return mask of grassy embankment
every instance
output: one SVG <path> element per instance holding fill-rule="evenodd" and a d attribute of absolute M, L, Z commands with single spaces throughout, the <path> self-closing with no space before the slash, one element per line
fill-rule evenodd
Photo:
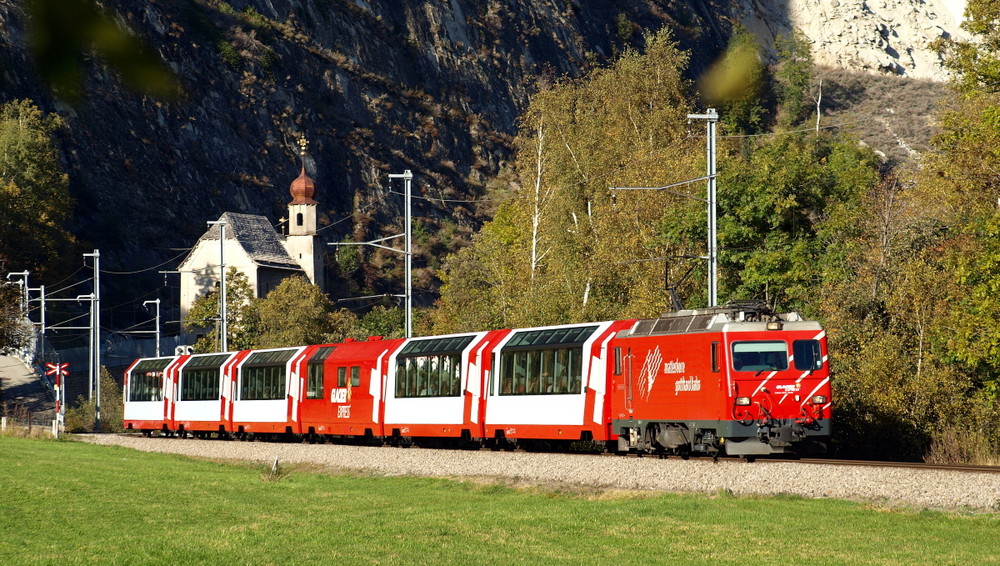
<path fill-rule="evenodd" d="M 658 494 L 616 494 L 581 491 L 558 492 L 437 479 L 320 474 L 301 468 L 273 477 L 266 468 L 194 460 L 172 455 L 139 453 L 121 448 L 0 436 L 0 558 L 6 564 L 401 564 L 428 563 L 481 564 L 931 564 L 980 564 L 1000 562 L 996 533 L 1000 531 L 1000 513 L 972 514 L 877 509 L 851 502 L 790 497 L 762 498 Z"/>

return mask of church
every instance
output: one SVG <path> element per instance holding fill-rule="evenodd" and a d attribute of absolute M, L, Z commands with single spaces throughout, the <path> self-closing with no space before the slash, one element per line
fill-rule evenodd
<path fill-rule="evenodd" d="M 317 233 L 317 207 L 315 182 L 306 174 L 303 148 L 301 173 L 290 185 L 291 201 L 288 205 L 288 235 L 280 234 L 265 216 L 228 212 L 223 213 L 198 240 L 188 255 L 180 265 L 180 319 L 185 321 L 195 299 L 217 288 L 221 277 L 220 265 L 237 270 L 246 275 L 256 298 L 265 296 L 286 278 L 295 275 L 302 275 L 325 292 L 324 267 L 324 250 Z"/>

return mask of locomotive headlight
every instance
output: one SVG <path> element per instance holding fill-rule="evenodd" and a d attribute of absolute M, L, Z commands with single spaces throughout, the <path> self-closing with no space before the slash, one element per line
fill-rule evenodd
<path fill-rule="evenodd" d="M 766 327 L 767 330 L 782 330 L 783 326 L 781 321 L 769 321 L 771 322 L 767 322 Z"/>
<path fill-rule="evenodd" d="M 735 400 L 735 405 L 738 406 L 749 406 L 751 403 L 751 398 L 749 397 L 737 397 Z"/>
<path fill-rule="evenodd" d="M 817 405 L 822 405 L 826 403 L 828 398 L 824 395 L 814 395 L 811 400 L 812 404 Z"/>

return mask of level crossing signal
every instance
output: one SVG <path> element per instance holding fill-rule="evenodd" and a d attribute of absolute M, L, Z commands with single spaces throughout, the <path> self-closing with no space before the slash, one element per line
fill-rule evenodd
<path fill-rule="evenodd" d="M 69 364 L 67 363 L 46 363 L 46 375 L 54 375 L 55 379 L 56 407 L 56 414 L 61 415 L 62 383 L 62 377 L 69 374 L 68 368 Z"/>

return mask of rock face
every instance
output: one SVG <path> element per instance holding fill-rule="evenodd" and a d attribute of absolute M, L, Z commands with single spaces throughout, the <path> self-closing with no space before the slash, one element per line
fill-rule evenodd
<path fill-rule="evenodd" d="M 948 78 L 938 54 L 927 45 L 931 42 L 942 37 L 966 37 L 960 26 L 966 0 L 789 0 L 785 2 L 770 2 L 766 0 L 741 0 L 737 9 L 738 18 L 773 51 L 774 38 L 789 34 L 792 29 L 800 29 L 812 42 L 813 56 L 817 64 L 829 67 L 906 76 L 912 78 L 942 81 Z"/>
<path fill-rule="evenodd" d="M 699 60 L 706 61 L 725 45 L 722 34 L 702 34 L 703 18 L 690 4 L 668 0 L 644 0 L 621 6 L 611 0 L 227 0 L 101 0 L 123 24 L 157 49 L 183 82 L 184 95 L 177 101 L 159 101 L 127 91 L 99 58 L 87 60 L 85 100 L 73 108 L 55 99 L 39 78 L 26 46 L 25 16 L 18 0 L 0 0 L 0 100 L 31 98 L 45 110 L 61 112 L 68 126 L 60 142 L 78 206 L 72 230 L 89 246 L 99 247 L 108 269 L 129 269 L 158 262 L 191 245 L 205 229 L 205 223 L 225 211 L 268 215 L 275 223 L 286 211 L 289 185 L 299 173 L 296 141 L 303 136 L 309 139 L 308 173 L 316 180 L 320 223 L 331 242 L 347 236 L 366 238 L 381 235 L 378 224 L 399 223 L 403 200 L 391 192 L 387 174 L 411 169 L 416 177 L 415 216 L 438 220 L 446 217 L 467 228 L 479 222 L 473 205 L 440 199 L 472 199 L 509 156 L 517 118 L 540 79 L 577 75 L 626 47 L 641 44 L 641 30 L 672 26 L 683 44 L 702 46 Z"/>
<path fill-rule="evenodd" d="M 62 113 L 68 126 L 59 141 L 77 205 L 71 229 L 87 250 L 100 248 L 103 268 L 123 272 L 153 266 L 170 270 L 199 236 L 224 211 L 267 215 L 275 224 L 287 210 L 289 185 L 299 173 L 296 141 L 304 135 L 310 142 L 306 168 L 316 183 L 320 232 L 330 241 L 369 239 L 399 232 L 403 203 L 387 175 L 409 169 L 416 175 L 414 213 L 431 233 L 444 222 L 467 233 L 483 219 L 471 201 L 510 156 L 518 118 L 540 81 L 579 74 L 626 48 L 642 45 L 642 31 L 670 27 L 682 47 L 692 51 L 692 78 L 722 51 L 736 16 L 771 45 L 775 36 L 800 26 L 813 40 L 819 63 L 916 76 L 943 76 L 932 55 L 918 49 L 921 42 L 958 29 L 942 0 L 867 3 L 847 0 L 790 0 L 789 4 L 750 0 L 635 0 L 201 0 L 100 0 L 125 26 L 154 46 L 179 76 L 185 93 L 179 100 L 161 101 L 127 91 L 100 58 L 86 60 L 85 100 L 73 108 L 58 101 L 40 79 L 29 54 L 24 14 L 19 0 L 0 0 L 0 101 L 30 97 L 44 110 Z M 124 277 L 102 279 L 112 296 L 135 297 L 163 284 L 155 268 Z M 367 275 L 375 281 L 392 269 Z"/>

